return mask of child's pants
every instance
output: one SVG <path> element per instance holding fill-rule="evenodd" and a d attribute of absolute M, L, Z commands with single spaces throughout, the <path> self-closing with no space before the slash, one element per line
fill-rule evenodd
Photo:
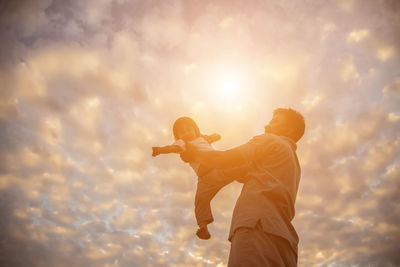
<path fill-rule="evenodd" d="M 195 199 L 195 214 L 198 225 L 210 224 L 214 220 L 212 214 L 210 203 L 213 198 L 219 190 L 226 185 L 237 179 L 242 178 L 247 172 L 247 168 L 244 166 L 230 169 L 216 169 L 212 170 L 206 174 L 198 177 L 198 181 L 196 194 Z"/>

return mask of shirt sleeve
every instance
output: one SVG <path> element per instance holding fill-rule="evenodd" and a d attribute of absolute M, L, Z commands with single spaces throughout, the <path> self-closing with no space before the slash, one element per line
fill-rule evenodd
<path fill-rule="evenodd" d="M 273 140 L 266 135 L 264 133 L 263 135 L 259 135 L 254 137 L 251 139 L 246 143 L 238 147 L 238 149 L 242 156 L 248 161 L 255 161 L 264 157 L 265 157 L 270 149 L 271 145 L 273 145 Z"/>
<path fill-rule="evenodd" d="M 181 152 L 187 151 L 186 150 L 185 142 L 181 139 L 179 139 L 177 140 L 172 144 L 170 145 L 175 146 L 179 146 L 182 150 Z"/>

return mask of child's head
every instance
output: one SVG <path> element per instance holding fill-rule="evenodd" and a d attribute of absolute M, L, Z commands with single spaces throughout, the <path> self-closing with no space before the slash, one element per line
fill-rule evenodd
<path fill-rule="evenodd" d="M 265 127 L 265 132 L 271 133 L 284 136 L 291 138 L 295 143 L 303 136 L 305 129 L 305 124 L 304 117 L 298 112 L 292 109 L 288 108 L 279 108 L 274 111 L 272 120 Z"/>
<path fill-rule="evenodd" d="M 173 133 L 176 140 L 181 139 L 185 141 L 190 141 L 195 139 L 200 136 L 200 131 L 197 125 L 191 118 L 187 117 L 179 117 L 175 122 L 173 126 Z"/>

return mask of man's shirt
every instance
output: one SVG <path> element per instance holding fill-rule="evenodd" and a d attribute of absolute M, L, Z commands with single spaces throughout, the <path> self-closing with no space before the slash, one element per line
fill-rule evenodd
<path fill-rule="evenodd" d="M 237 148 L 250 166 L 246 178 L 247 181 L 243 187 L 234 209 L 229 237 L 230 241 L 236 229 L 240 227 L 254 227 L 260 221 L 265 232 L 280 236 L 288 240 L 293 248 L 297 251 L 298 237 L 296 232 L 291 222 L 295 214 L 294 208 L 301 172 L 296 153 L 296 144 L 290 139 L 286 137 L 269 134 L 264 134 L 253 137 L 249 142 Z"/>

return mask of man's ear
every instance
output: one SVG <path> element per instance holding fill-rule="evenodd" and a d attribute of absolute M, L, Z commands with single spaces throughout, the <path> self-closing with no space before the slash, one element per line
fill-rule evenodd
<path fill-rule="evenodd" d="M 294 134 L 295 130 L 293 127 L 289 126 L 285 126 L 284 131 L 285 134 L 284 135 L 288 137 L 292 136 Z"/>

